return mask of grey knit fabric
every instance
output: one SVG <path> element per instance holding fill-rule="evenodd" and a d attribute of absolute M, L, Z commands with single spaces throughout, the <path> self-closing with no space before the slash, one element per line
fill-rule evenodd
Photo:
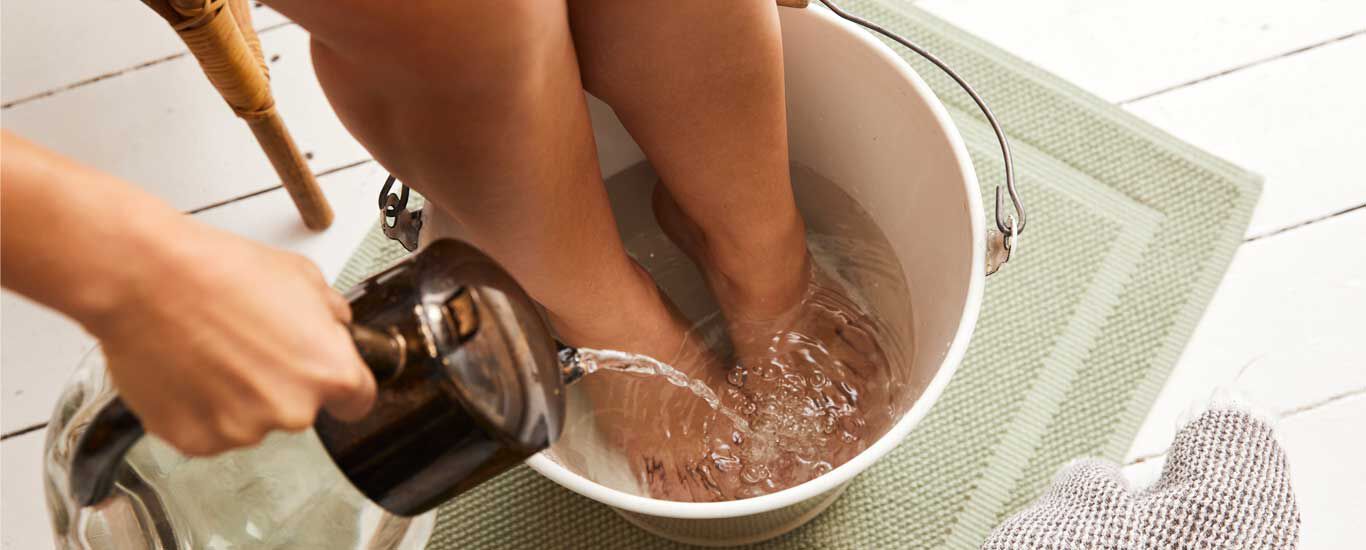
<path fill-rule="evenodd" d="M 1067 466 L 1039 500 L 998 527 L 983 545 L 983 549 L 1293 549 L 1298 543 L 1300 518 L 1288 476 L 1285 456 L 1268 425 L 1239 410 L 1215 410 L 1207 412 L 1181 430 L 1171 448 L 1161 478 L 1149 488 L 1131 491 L 1114 463 L 1098 460 L 1079 460 Z"/>

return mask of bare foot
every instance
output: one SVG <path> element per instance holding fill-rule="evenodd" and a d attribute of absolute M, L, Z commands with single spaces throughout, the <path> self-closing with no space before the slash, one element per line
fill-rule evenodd
<path fill-rule="evenodd" d="M 649 497 L 680 501 L 717 501 L 752 497 L 775 492 L 813 479 L 848 461 L 881 436 L 892 418 L 887 357 L 879 344 L 875 324 L 817 271 L 807 294 L 783 329 L 773 332 L 762 353 L 746 356 L 726 368 L 704 349 L 670 362 L 693 373 L 693 380 L 714 391 L 722 407 L 739 418 L 739 424 L 684 387 L 667 383 L 660 377 L 606 371 L 583 379 L 594 400 L 596 425 L 608 444 L 625 454 L 632 474 Z"/>
<path fill-rule="evenodd" d="M 631 323 L 611 318 L 615 332 L 602 347 L 630 346 L 625 351 L 643 353 L 668 363 L 715 392 L 721 404 L 739 418 L 738 423 L 687 388 L 665 382 L 661 377 L 614 372 L 597 373 L 580 382 L 594 403 L 596 428 L 607 444 L 623 453 L 647 496 L 678 501 L 715 501 L 760 496 L 808 481 L 848 461 L 880 436 L 890 418 L 887 358 L 878 344 L 876 325 L 848 297 L 848 291 L 814 266 L 806 252 L 805 237 L 763 228 L 766 220 L 756 220 L 755 236 L 770 235 L 766 246 L 756 246 L 748 256 L 735 253 L 743 247 L 709 241 L 660 185 L 653 200 L 656 216 L 668 235 L 700 267 L 725 316 L 725 327 L 737 349 L 735 360 L 723 360 L 707 349 L 700 338 L 689 336 L 687 324 L 657 289 L 641 299 L 624 292 L 620 311 L 631 312 Z M 641 281 L 650 281 L 642 269 Z"/>
<path fill-rule="evenodd" d="M 676 385 L 659 376 L 609 371 L 596 372 L 579 382 L 593 399 L 595 427 L 605 443 L 623 455 L 643 494 L 656 498 L 679 501 L 719 501 L 734 498 L 740 484 L 735 447 L 735 424 L 687 387 Z M 704 351 L 699 355 L 674 359 L 671 364 L 698 373 L 683 385 L 699 382 L 709 389 L 720 389 L 726 384 L 720 364 Z"/>
<path fill-rule="evenodd" d="M 577 382 L 593 404 L 593 420 L 596 431 L 606 444 L 629 458 L 633 475 L 642 482 L 646 494 L 659 498 L 682 501 L 721 501 L 734 492 L 734 479 L 720 474 L 714 461 L 705 459 L 710 449 L 726 454 L 730 436 L 728 420 L 687 388 L 670 384 L 660 377 L 609 371 L 600 371 Z M 575 346 L 617 350 L 649 356 L 672 367 L 712 389 L 726 384 L 723 363 L 699 339 L 689 336 L 690 324 L 656 286 L 643 268 L 636 267 L 638 282 L 646 289 L 619 288 L 608 312 L 590 319 L 567 319 L 551 315 L 551 321 L 562 340 Z M 717 434 L 726 441 L 710 441 L 707 434 Z"/>
<path fill-rule="evenodd" d="M 762 321 L 776 318 L 792 308 L 801 298 L 806 286 L 806 248 L 804 228 L 799 218 L 792 223 L 775 220 L 758 220 L 745 230 L 748 238 L 742 244 L 712 239 L 683 212 L 664 185 L 656 185 L 652 199 L 656 218 L 666 235 L 703 269 L 711 289 L 721 304 L 726 318 L 741 321 Z"/>
<path fill-rule="evenodd" d="M 742 441 L 723 442 L 735 432 L 729 424 L 706 425 L 701 440 L 713 446 L 726 443 L 721 453 L 705 445 L 688 451 L 702 454 L 703 460 L 675 456 L 675 461 L 645 465 L 675 466 L 677 483 L 687 485 L 686 473 L 704 477 L 690 484 L 712 489 L 703 496 L 721 494 L 728 498 L 745 498 L 777 491 L 814 478 L 847 461 L 879 438 L 892 419 L 889 360 L 881 347 L 877 323 L 849 299 L 849 291 L 818 268 L 807 255 L 804 234 L 793 243 L 793 236 L 758 228 L 755 235 L 778 235 L 746 257 L 732 254 L 736 248 L 707 241 L 703 232 L 678 206 L 663 185 L 656 187 L 654 198 L 655 215 L 664 231 L 701 269 L 726 318 L 726 326 L 736 350 L 736 361 L 726 369 L 726 383 L 719 386 L 723 405 L 740 412 L 750 427 Z M 665 499 L 678 496 L 671 485 L 665 484 Z"/>
<path fill-rule="evenodd" d="M 551 323 L 561 340 L 573 346 L 617 350 L 646 355 L 666 362 L 682 356 L 695 355 L 697 346 L 688 342 L 690 324 L 657 286 L 648 273 L 640 266 L 632 261 L 630 265 L 634 270 L 634 278 L 613 288 L 610 303 L 598 304 L 597 310 L 575 318 L 564 317 L 547 310 Z"/>

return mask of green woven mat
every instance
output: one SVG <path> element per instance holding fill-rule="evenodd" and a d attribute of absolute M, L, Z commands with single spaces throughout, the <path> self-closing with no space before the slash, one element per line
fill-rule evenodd
<path fill-rule="evenodd" d="M 778 548 L 842 547 L 975 548 L 994 526 L 1037 496 L 1059 466 L 1079 455 L 1119 459 L 1126 450 L 1239 243 L 1259 191 L 1257 177 L 1173 139 L 1109 105 L 907 4 L 874 0 L 846 0 L 846 7 L 921 43 L 961 72 L 992 105 L 1014 144 L 1021 187 L 1031 218 L 1018 255 L 987 283 L 982 316 L 967 357 L 938 404 L 903 444 L 858 478 L 839 501 L 807 526 L 763 545 Z M 519 467 L 441 507 L 429 549 L 532 547 L 653 548 L 675 546 L 631 526 L 606 508 Z M 950 108 L 968 144 L 987 198 L 1001 176 L 995 141 L 966 96 L 928 64 L 906 52 L 905 56 Z M 403 253 L 374 232 L 364 241 L 337 283 L 346 287 Z"/>

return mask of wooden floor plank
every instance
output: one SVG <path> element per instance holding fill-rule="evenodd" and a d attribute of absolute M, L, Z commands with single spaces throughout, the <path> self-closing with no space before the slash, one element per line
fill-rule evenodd
<path fill-rule="evenodd" d="M 4 464 L 0 476 L 0 497 L 3 501 L 0 511 L 0 550 L 45 550 L 55 548 L 43 487 L 42 474 L 42 451 L 46 430 L 40 430 L 0 441 L 0 464 Z"/>
<path fill-rule="evenodd" d="M 191 210 L 276 185 L 279 180 L 244 123 L 237 119 L 205 78 L 195 61 L 188 56 L 4 110 L 4 127 L 90 165 L 128 179 L 183 210 Z M 278 107 L 303 152 L 309 153 L 315 172 L 369 157 L 343 128 L 324 97 L 312 71 L 307 33 L 290 25 L 261 35 L 266 55 L 272 59 L 273 86 Z"/>
<path fill-rule="evenodd" d="M 1279 423 L 1279 440 L 1286 449 L 1291 478 L 1302 518 L 1301 549 L 1351 550 L 1361 547 L 1361 519 L 1366 517 L 1366 472 L 1361 466 L 1366 456 L 1366 437 L 1362 437 L 1362 426 L 1366 419 L 1366 398 L 1356 398 L 1290 417 Z"/>
<path fill-rule="evenodd" d="M 111 0 L 89 0 L 65 3 L 48 0 L 5 0 L 0 25 L 0 79 L 4 80 L 0 93 L 0 103 L 8 104 L 155 60 L 186 51 L 184 44 L 161 18 L 138 2 Z M 287 21 L 275 11 L 259 5 L 253 9 L 253 25 L 260 29 Z"/>
<path fill-rule="evenodd" d="M 1232 391 L 1230 395 L 1269 412 L 1284 412 L 1333 397 L 1346 390 L 1366 388 L 1366 369 L 1361 362 L 1366 355 L 1366 339 L 1362 339 L 1362 312 L 1366 310 L 1366 256 L 1359 248 L 1366 231 L 1366 209 L 1263 240 L 1254 241 L 1241 247 L 1202 320 L 1129 452 L 1130 460 L 1164 451 L 1189 411 L 1204 409 L 1219 389 Z"/>
<path fill-rule="evenodd" d="M 63 383 L 82 357 L 95 345 L 95 340 L 77 324 L 56 313 L 6 290 L 0 296 L 0 322 L 3 326 L 0 336 L 0 433 L 9 433 L 48 420 Z"/>
<path fill-rule="evenodd" d="M 1265 186 L 1248 234 L 1262 234 L 1366 203 L 1366 173 L 1361 162 L 1366 146 L 1366 70 L 1349 70 L 1366 62 L 1366 35 L 1364 35 L 1126 106 L 1131 112 L 1185 140 L 1265 176 Z"/>
<path fill-rule="evenodd" d="M 1310 0 L 1290 3 L 1277 0 L 1151 0 L 1138 4 L 1120 1 L 1066 0 L 924 0 L 916 4 L 973 33 L 1108 100 L 1118 102 L 1354 32 L 1366 30 L 1366 3 L 1358 0 Z"/>

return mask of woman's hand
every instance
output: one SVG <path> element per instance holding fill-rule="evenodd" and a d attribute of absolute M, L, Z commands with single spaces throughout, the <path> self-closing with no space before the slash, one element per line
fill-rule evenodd
<path fill-rule="evenodd" d="M 1 132 L 4 154 L 0 163 L 3 192 L 0 270 L 5 287 L 74 318 L 101 341 L 111 375 L 125 402 L 137 413 L 145 428 L 189 455 L 211 454 L 257 442 L 272 429 L 301 430 L 310 426 L 320 406 L 347 420 L 366 413 L 374 398 L 375 382 L 357 354 L 344 323 L 350 319 L 349 306 L 308 260 L 204 225 L 117 178 L 79 165 L 7 132 Z"/>
<path fill-rule="evenodd" d="M 189 455 L 206 455 L 256 443 L 274 429 L 294 431 L 310 428 L 320 406 L 341 419 L 355 419 L 369 410 L 375 395 L 375 381 L 359 358 L 344 323 L 350 320 L 350 308 L 344 298 L 330 287 L 310 260 L 196 224 L 162 251 L 149 255 L 149 274 L 85 324 L 102 342 L 110 372 L 123 400 L 138 414 L 146 429 Z"/>

